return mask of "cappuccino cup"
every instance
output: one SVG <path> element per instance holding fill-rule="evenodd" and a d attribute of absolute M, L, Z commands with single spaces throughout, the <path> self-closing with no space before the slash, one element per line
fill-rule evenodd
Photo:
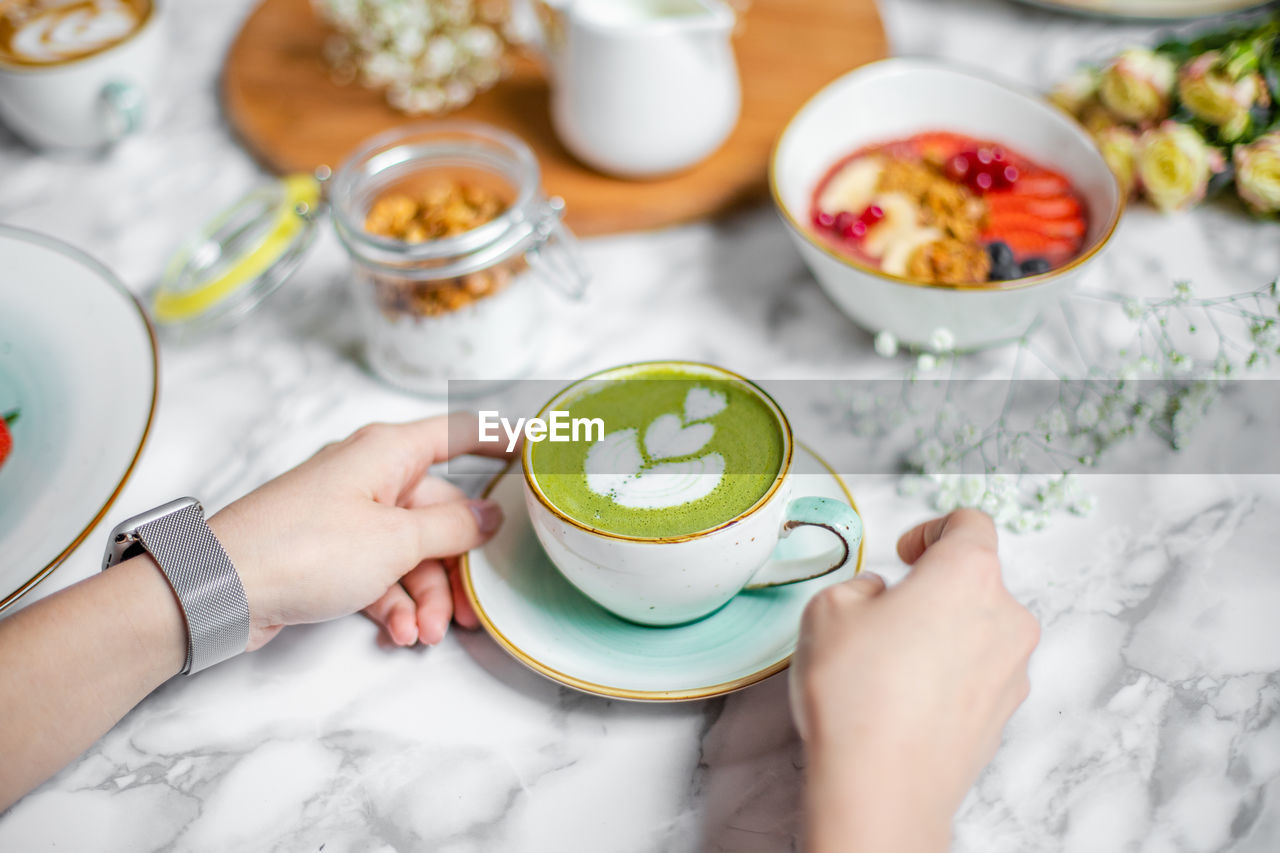
<path fill-rule="evenodd" d="M 561 391 L 537 416 L 544 422 L 574 424 L 571 441 L 526 440 L 522 453 L 526 505 L 539 542 L 563 576 L 597 603 L 629 621 L 656 626 L 680 625 L 711 614 L 745 589 L 761 589 L 820 577 L 856 558 L 862 537 L 862 521 L 853 508 L 839 500 L 794 495 L 791 473 L 794 442 L 786 415 L 762 389 L 722 368 L 688 362 L 653 362 L 621 367 L 595 374 Z M 771 559 L 780 540 L 802 525 L 823 528 L 830 533 L 830 547 L 820 553 L 786 560 Z"/>
<path fill-rule="evenodd" d="M 161 25 L 162 0 L 0 0 L 0 119 L 35 148 L 94 149 L 109 145 L 142 128 L 159 73 L 163 49 Z"/>

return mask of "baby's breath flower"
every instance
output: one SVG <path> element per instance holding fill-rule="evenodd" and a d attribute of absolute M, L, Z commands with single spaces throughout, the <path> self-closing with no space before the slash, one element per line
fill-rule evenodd
<path fill-rule="evenodd" d="M 1121 363 L 1090 368 L 1082 392 L 1042 411 L 1031 424 L 1011 422 L 1017 412 L 1006 407 L 993 423 L 979 427 L 948 406 L 913 407 L 888 398 L 880 406 L 906 422 L 905 410 L 915 419 L 916 448 L 907 456 L 911 466 L 923 474 L 901 488 L 921 488 L 924 498 L 940 511 L 975 505 L 991 515 L 998 525 L 1018 531 L 1041 530 L 1054 513 L 1090 514 L 1097 508 L 1097 497 L 1084 492 L 1078 477 L 1068 471 L 1056 476 L 1026 473 L 1047 461 L 1063 460 L 1063 466 L 1092 468 L 1102 453 L 1147 425 L 1175 448 L 1184 447 L 1222 389 L 1222 380 L 1237 371 L 1239 364 L 1254 370 L 1280 354 L 1280 278 L 1260 289 L 1226 298 L 1198 299 L 1188 282 L 1176 283 L 1171 300 L 1118 300 L 1125 314 L 1141 325 L 1134 344 L 1118 351 Z M 1180 316 L 1190 321 L 1189 309 L 1206 314 L 1211 321 L 1204 329 L 1218 336 L 1218 352 L 1211 362 L 1174 348 L 1165 333 L 1148 334 L 1151 323 L 1162 328 L 1177 327 Z M 931 369 L 953 357 L 926 351 L 917 359 L 917 368 Z M 935 388 L 940 380 L 917 380 L 916 370 L 908 371 L 908 381 Z M 1231 359 L 1229 347 L 1252 346 L 1239 361 Z M 1144 379 L 1167 380 L 1198 375 L 1197 380 L 1158 384 Z M 970 473 L 975 462 L 985 466 L 984 476 Z M 1234 340 L 1222 331 L 1225 324 L 1232 323 Z M 999 473 L 1001 468 L 1019 473 Z"/>
<path fill-rule="evenodd" d="M 915 475 L 908 475 L 901 478 L 898 483 L 897 490 L 899 495 L 909 497 L 913 497 L 920 494 L 929 482 L 928 478 Z"/>
<path fill-rule="evenodd" d="M 898 353 L 899 347 L 898 340 L 892 333 L 887 330 L 882 330 L 875 336 L 874 343 L 875 352 L 882 357 L 887 358 L 892 358 Z"/>
<path fill-rule="evenodd" d="M 957 492 L 957 501 L 961 506 L 970 507 L 978 506 L 985 493 L 985 478 L 977 475 L 966 475 L 961 477 Z"/>
<path fill-rule="evenodd" d="M 935 328 L 930 337 L 930 347 L 934 352 L 941 353 L 945 353 L 949 352 L 954 348 L 955 340 L 953 333 L 948 329 L 944 327 Z"/>
<path fill-rule="evenodd" d="M 1076 515 L 1085 516 L 1091 515 L 1097 507 L 1097 499 L 1095 495 L 1091 494 L 1081 494 L 1070 506 L 1070 511 Z"/>
<path fill-rule="evenodd" d="M 946 478 L 940 485 L 934 497 L 935 509 L 941 513 L 947 513 L 959 506 L 959 495 L 955 483 L 955 478 Z"/>
<path fill-rule="evenodd" d="M 927 352 L 918 354 L 916 365 L 919 372 L 924 373 L 932 372 L 937 366 L 937 359 L 933 354 Z"/>
<path fill-rule="evenodd" d="M 505 44 L 501 30 L 508 16 L 508 3 L 465 0 L 311 0 L 315 9 L 339 34 L 324 48 L 336 79 L 347 82 L 357 77 L 367 86 L 385 88 L 387 100 L 395 109 L 412 114 L 432 114 L 461 106 L 498 81 Z"/>
<path fill-rule="evenodd" d="M 919 464 L 922 470 L 928 473 L 938 472 L 946 457 L 946 451 L 939 439 L 933 438 L 921 445 L 919 449 Z"/>
<path fill-rule="evenodd" d="M 1075 414 L 1076 424 L 1080 427 L 1086 429 L 1090 428 L 1097 424 L 1099 417 L 1098 409 L 1095 403 L 1090 400 L 1084 400 L 1076 407 Z"/>
<path fill-rule="evenodd" d="M 1037 529 L 1040 518 L 1039 514 L 1031 510 L 1023 510 L 1014 518 L 1012 526 L 1015 531 L 1021 533 L 1026 533 L 1031 531 Z"/>
<path fill-rule="evenodd" d="M 1273 320 L 1269 320 L 1253 327 L 1251 335 L 1256 346 L 1260 349 L 1273 351 L 1280 347 L 1280 329 Z"/>
<path fill-rule="evenodd" d="M 877 406 L 877 401 L 873 393 L 862 392 L 856 392 L 851 396 L 850 403 L 850 412 L 856 415 L 862 415 L 874 412 Z"/>

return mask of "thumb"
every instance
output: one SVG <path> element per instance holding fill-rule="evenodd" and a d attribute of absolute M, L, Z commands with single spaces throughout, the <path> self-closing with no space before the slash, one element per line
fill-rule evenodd
<path fill-rule="evenodd" d="M 503 520 L 503 511 L 496 502 L 488 500 L 456 500 L 418 508 L 406 509 L 412 528 L 415 546 L 414 563 L 427 559 L 440 559 L 461 554 L 486 542 L 496 532 Z"/>
<path fill-rule="evenodd" d="M 882 576 L 873 572 L 864 571 L 859 573 L 853 578 L 840 584 L 859 597 L 866 599 L 875 598 L 886 590 L 886 582 Z"/>

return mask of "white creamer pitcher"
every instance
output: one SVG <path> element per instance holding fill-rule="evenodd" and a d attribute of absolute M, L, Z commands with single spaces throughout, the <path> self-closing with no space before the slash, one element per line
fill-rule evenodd
<path fill-rule="evenodd" d="M 736 17 L 721 0 L 544 0 L 541 46 L 551 73 L 553 124 L 562 143 L 583 162 L 605 173 L 637 178 L 656 176 L 687 168 L 714 152 L 732 131 L 740 111 L 741 91 L 730 38 Z"/>

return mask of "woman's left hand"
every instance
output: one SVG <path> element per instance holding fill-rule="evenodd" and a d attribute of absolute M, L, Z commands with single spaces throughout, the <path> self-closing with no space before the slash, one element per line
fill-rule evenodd
<path fill-rule="evenodd" d="M 373 424 L 321 450 L 310 459 L 226 507 L 208 521 L 239 571 L 248 598 L 251 622 L 249 649 L 261 648 L 285 625 L 323 621 L 361 610 L 384 629 L 384 640 L 397 645 L 440 643 L 452 619 L 465 627 L 475 627 L 477 619 L 458 580 L 456 557 L 490 539 L 503 519 L 500 506 L 488 500 L 469 500 L 456 486 L 427 474 L 430 466 L 456 455 L 475 452 L 499 455 L 501 445 L 479 443 L 475 414 L 459 413 L 406 424 Z"/>

